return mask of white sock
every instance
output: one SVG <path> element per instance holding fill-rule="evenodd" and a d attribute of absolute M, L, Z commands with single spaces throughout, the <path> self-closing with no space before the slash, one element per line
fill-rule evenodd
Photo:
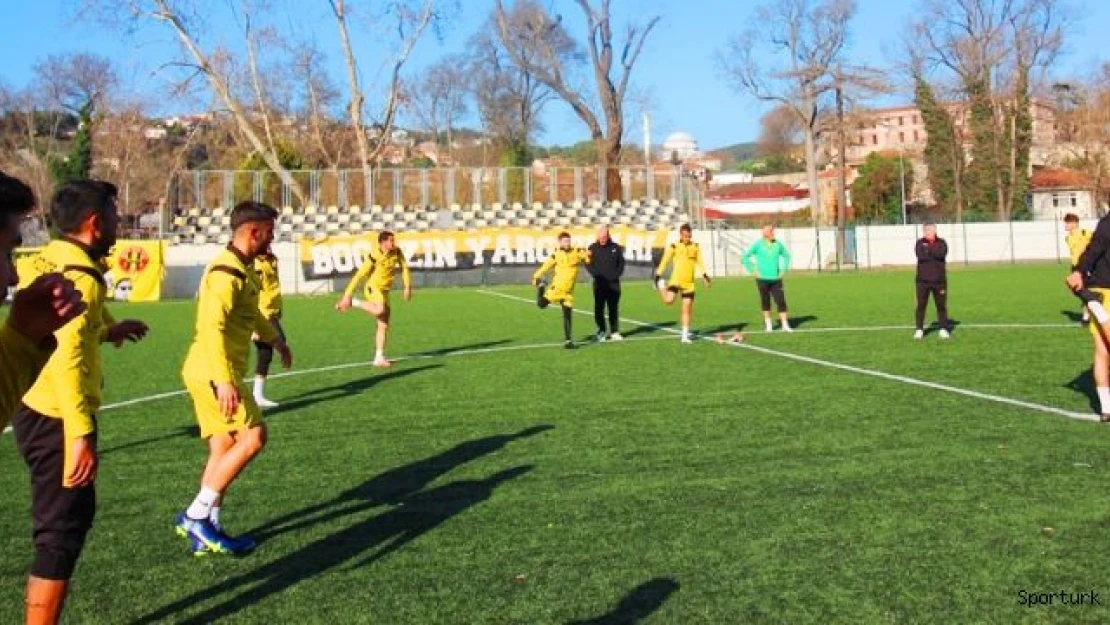
<path fill-rule="evenodd" d="M 385 360 L 384 353 L 381 351 L 376 351 L 375 356 L 375 361 L 383 361 Z"/>
<path fill-rule="evenodd" d="M 362 300 L 358 298 L 352 298 L 352 305 L 356 307 L 360 307 L 364 304 L 363 300 Z"/>
<path fill-rule="evenodd" d="M 765 328 L 768 332 L 773 330 L 773 324 L 771 320 L 767 319 L 766 321 L 765 319 Z"/>
<path fill-rule="evenodd" d="M 1097 321 L 1101 324 L 1105 323 L 1110 320 L 1110 314 L 1100 302 L 1095 301 L 1087 302 L 1087 307 L 1095 317 Z"/>
<path fill-rule="evenodd" d="M 211 508 L 209 514 L 209 518 L 212 523 L 218 527 L 220 524 L 220 519 L 219 521 L 221 506 L 216 505 Z"/>
<path fill-rule="evenodd" d="M 1099 403 L 1102 408 L 1102 414 L 1110 414 L 1110 386 L 1104 386 L 1097 390 L 1099 394 Z"/>
<path fill-rule="evenodd" d="M 781 327 L 785 328 L 789 327 L 789 325 L 788 321 L 784 320 L 782 321 L 781 322 Z"/>
<path fill-rule="evenodd" d="M 256 376 L 254 382 L 254 395 L 257 399 L 264 396 L 265 377 Z"/>
<path fill-rule="evenodd" d="M 220 493 L 208 487 L 202 487 L 195 499 L 186 511 L 186 516 L 192 519 L 197 520 L 208 519 L 215 503 L 220 498 Z"/>

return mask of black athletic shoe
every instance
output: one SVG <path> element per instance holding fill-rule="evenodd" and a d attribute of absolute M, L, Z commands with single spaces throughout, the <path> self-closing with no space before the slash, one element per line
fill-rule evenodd
<path fill-rule="evenodd" d="M 566 340 L 564 343 L 564 348 L 567 349 L 577 349 L 577 347 L 573 340 Z"/>

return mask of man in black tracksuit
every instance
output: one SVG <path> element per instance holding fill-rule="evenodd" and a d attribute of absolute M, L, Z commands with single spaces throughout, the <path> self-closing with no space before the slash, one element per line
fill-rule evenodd
<path fill-rule="evenodd" d="M 625 268 L 624 249 L 610 238 L 608 228 L 603 226 L 598 231 L 596 241 L 589 246 L 590 261 L 586 266 L 587 270 L 594 279 L 593 286 L 595 309 L 595 319 L 598 329 L 597 338 L 599 342 L 607 339 L 619 341 L 623 338 L 619 332 L 619 319 L 620 281 Z M 608 307 L 608 328 L 606 324 L 606 307 Z"/>
<path fill-rule="evenodd" d="M 1110 315 L 1105 307 L 1110 293 L 1110 215 L 1103 217 L 1098 223 L 1090 241 L 1065 283 L 1083 300 L 1093 317 L 1089 325 L 1094 345 L 1092 373 L 1099 402 L 1102 422 L 1110 422 Z"/>
<path fill-rule="evenodd" d="M 914 339 L 923 339 L 925 310 L 931 293 L 936 307 L 939 334 L 942 339 L 949 338 L 947 307 L 947 293 L 946 259 L 948 247 L 944 240 L 936 236 L 936 224 L 925 224 L 923 237 L 916 242 L 915 249 L 917 260 L 916 287 L 916 327 Z"/>

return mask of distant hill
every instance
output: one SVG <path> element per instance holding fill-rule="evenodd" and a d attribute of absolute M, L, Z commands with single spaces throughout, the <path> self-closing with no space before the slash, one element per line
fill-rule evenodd
<path fill-rule="evenodd" d="M 721 155 L 723 159 L 727 162 L 739 163 L 753 159 L 757 157 L 757 144 L 754 142 L 746 142 L 725 146 L 708 151 L 711 153 Z"/>

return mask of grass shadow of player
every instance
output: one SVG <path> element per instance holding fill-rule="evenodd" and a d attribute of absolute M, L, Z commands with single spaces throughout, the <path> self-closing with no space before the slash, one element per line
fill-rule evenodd
<path fill-rule="evenodd" d="M 741 332 L 750 325 L 744 321 L 739 323 L 728 323 L 709 328 L 697 330 L 697 333 L 702 335 L 709 336 L 721 333 Z"/>
<path fill-rule="evenodd" d="M 248 532 L 253 537 L 261 541 L 280 535 L 384 505 L 396 505 L 454 469 L 500 450 L 511 442 L 534 436 L 550 430 L 555 426 L 545 424 L 530 427 L 514 433 L 494 435 L 463 442 L 432 456 L 384 472 L 358 485 L 339 494 L 331 500 L 309 506 L 270 521 Z"/>
<path fill-rule="evenodd" d="M 928 336 L 938 332 L 941 328 L 937 322 L 933 322 L 924 328 L 924 335 Z M 947 330 L 948 329 L 949 333 L 954 335 L 957 329 L 962 323 L 958 320 L 949 318 Z"/>
<path fill-rule="evenodd" d="M 1082 311 L 1068 310 L 1062 310 L 1061 314 L 1068 318 L 1070 322 L 1078 324 L 1083 322 L 1083 315 Z"/>
<path fill-rule="evenodd" d="M 328 387 L 317 388 L 281 401 L 279 406 L 265 411 L 263 416 L 268 419 L 283 413 L 300 409 L 319 403 L 337 400 L 364 392 L 381 383 L 402 378 L 429 370 L 443 367 L 443 364 L 427 364 L 418 366 L 402 368 L 398 367 L 393 368 L 382 374 L 370 375 L 360 379 Z"/>
<path fill-rule="evenodd" d="M 571 621 L 566 625 L 637 625 L 660 609 L 673 593 L 679 589 L 679 584 L 672 578 L 655 578 L 638 586 L 626 595 L 610 612 L 590 619 Z"/>
<path fill-rule="evenodd" d="M 363 518 L 342 529 L 248 572 L 218 583 L 138 619 L 135 624 L 162 622 L 174 617 L 194 606 L 214 600 L 221 602 L 178 622 L 196 624 L 217 622 L 340 566 L 354 567 L 368 565 L 389 555 L 462 513 L 489 499 L 498 487 L 532 470 L 532 465 L 522 465 L 503 470 L 484 479 L 455 481 L 429 490 L 407 495 L 395 507 L 376 515 Z"/>
<path fill-rule="evenodd" d="M 413 353 L 405 356 L 403 360 L 433 358 L 449 356 L 453 354 L 477 351 L 489 349 L 504 345 L 512 342 L 512 339 L 503 339 L 495 341 L 489 341 L 465 345 Z"/>
<path fill-rule="evenodd" d="M 629 337 L 640 335 L 649 334 L 657 332 L 664 331 L 677 325 L 677 321 L 667 321 L 646 325 L 638 325 L 630 330 L 622 333 L 622 336 Z"/>
<path fill-rule="evenodd" d="M 134 441 L 100 449 L 97 454 L 104 455 L 154 444 L 165 441 L 180 438 L 200 438 L 200 433 L 199 426 L 195 425 L 183 426 L 176 428 L 170 433 L 163 435 Z"/>
<path fill-rule="evenodd" d="M 1075 376 L 1072 380 L 1065 384 L 1065 388 L 1072 390 L 1087 397 L 1091 410 L 1096 414 L 1101 414 L 1101 406 L 1099 402 L 1093 376 L 1093 372 L 1091 368 L 1087 368 Z"/>
<path fill-rule="evenodd" d="M 804 315 L 795 317 L 792 316 L 788 318 L 791 327 L 797 329 L 818 320 L 818 317 L 813 315 Z"/>

